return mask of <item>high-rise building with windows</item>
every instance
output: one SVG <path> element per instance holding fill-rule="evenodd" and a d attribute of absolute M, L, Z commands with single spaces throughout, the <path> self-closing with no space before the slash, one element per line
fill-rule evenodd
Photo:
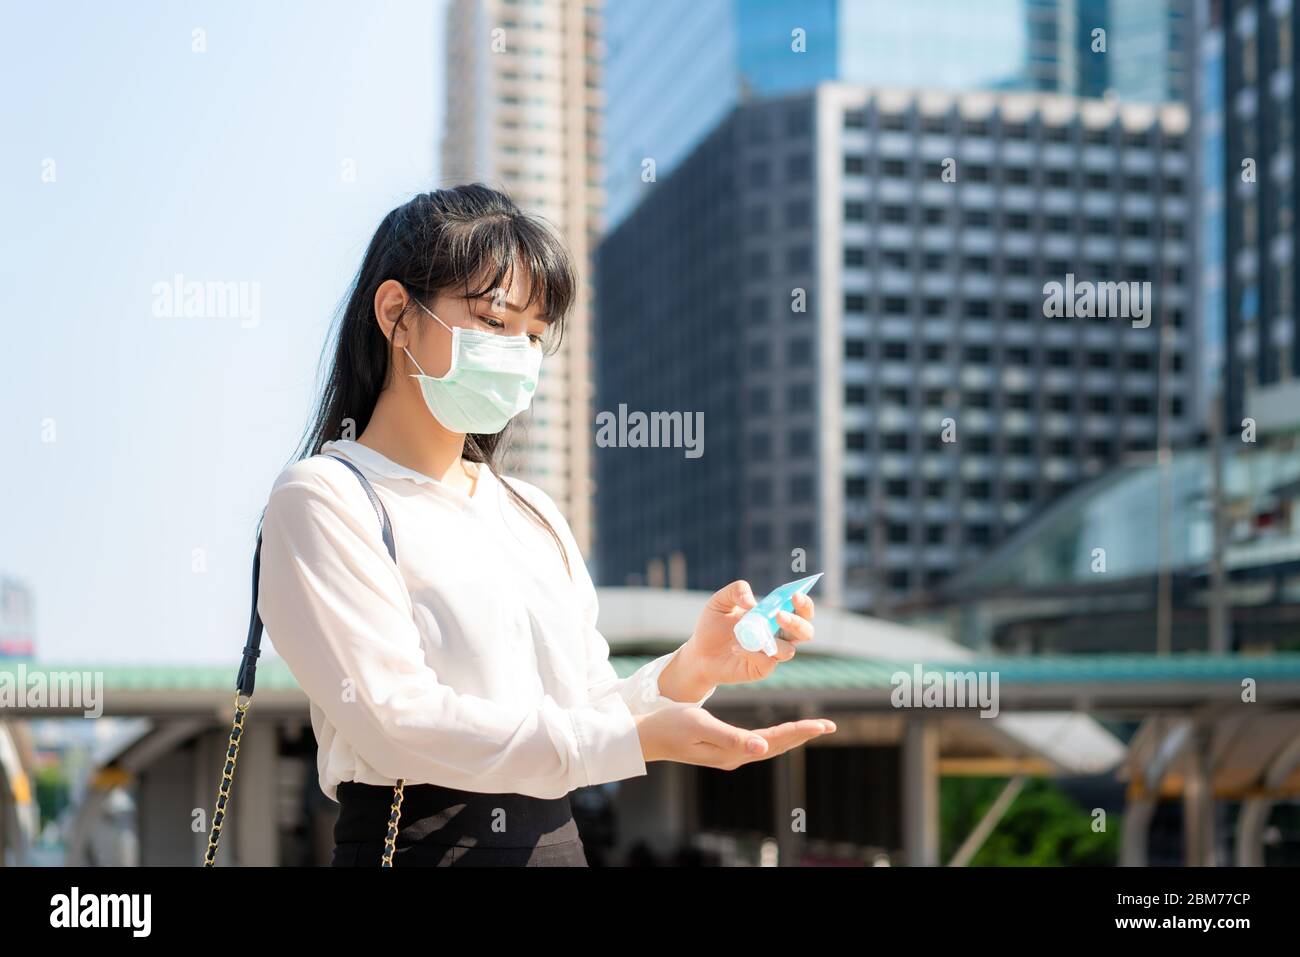
<path fill-rule="evenodd" d="M 884 0 L 621 0 L 605 10 L 605 177 L 609 224 L 616 225 L 731 109 L 748 98 L 806 90 L 823 81 L 953 90 L 990 89 L 1038 91 L 1100 97 L 1109 91 L 1121 99 L 1149 102 L 1187 99 L 1191 63 L 1190 0 Z M 1095 29 L 1106 31 L 1104 50 L 1093 50 Z"/>
<path fill-rule="evenodd" d="M 1300 83 L 1296 53 L 1300 35 L 1294 0 L 1222 0 L 1225 148 L 1223 165 L 1226 230 L 1226 308 L 1227 428 L 1239 430 L 1242 419 L 1258 405 L 1293 411 L 1300 396 L 1300 338 L 1297 334 L 1297 247 L 1300 235 L 1296 212 L 1297 160 L 1297 87 Z"/>
<path fill-rule="evenodd" d="M 1021 93 L 941 93 L 829 83 L 807 93 L 751 100 L 735 110 L 601 243 L 598 267 L 598 412 L 701 414 L 705 437 L 698 458 L 678 446 L 597 448 L 598 550 L 606 584 L 637 583 L 675 557 L 690 587 L 712 589 L 743 576 L 762 589 L 788 579 L 802 549 L 808 571 L 826 571 L 818 594 L 834 604 L 877 611 L 913 598 L 998 542 L 1035 510 L 1129 452 L 1155 449 L 1162 401 L 1171 445 L 1186 443 L 1194 434 L 1196 335 L 1190 277 L 1195 233 L 1187 108 Z M 1107 316 L 1049 315 L 1050 282 L 1077 304 L 1087 285 L 1107 304 Z"/>
<path fill-rule="evenodd" d="M 563 349 L 547 358 L 531 408 L 510 426 L 519 433 L 503 462 L 505 470 L 545 489 L 564 512 L 580 545 L 587 548 L 591 537 L 591 251 L 600 232 L 603 201 L 600 180 L 600 0 L 451 0 L 447 8 L 446 123 L 441 145 L 441 179 L 446 185 L 479 180 L 505 190 L 526 210 L 546 218 L 564 238 L 578 268 L 580 292 L 566 330 Z"/>
<path fill-rule="evenodd" d="M 1030 23 L 1032 88 L 1067 92 L 1086 97 L 1115 96 L 1124 100 L 1153 103 L 1172 101 L 1190 102 L 1196 58 L 1193 0 L 1025 0 Z"/>
<path fill-rule="evenodd" d="M 1209 403 L 1216 402 L 1222 408 L 1222 397 L 1227 375 L 1225 367 L 1226 284 L 1225 100 L 1223 7 L 1222 0 L 1196 0 L 1197 65 L 1193 114 L 1197 152 L 1195 156 L 1200 186 L 1197 197 L 1201 217 L 1199 264 L 1199 296 L 1201 337 L 1202 416 L 1210 426 Z"/>

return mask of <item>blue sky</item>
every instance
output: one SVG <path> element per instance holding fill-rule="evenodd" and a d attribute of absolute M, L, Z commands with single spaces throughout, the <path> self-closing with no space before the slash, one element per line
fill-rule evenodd
<path fill-rule="evenodd" d="M 282 0 L 272 3 L 72 3 L 8 4 L 0 44 L 0 195 L 3 339 L 0 355 L 0 572 L 24 581 L 35 593 L 37 656 L 48 661 L 203 661 L 236 666 L 245 633 L 253 530 L 272 481 L 291 456 L 308 414 L 328 326 L 381 216 L 414 193 L 438 186 L 436 145 L 442 129 L 443 3 L 390 0 L 375 4 Z M 155 286 L 179 274 L 187 281 L 244 284 L 261 292 L 257 318 L 157 316 Z M 194 52 L 198 29 L 207 51 Z"/>

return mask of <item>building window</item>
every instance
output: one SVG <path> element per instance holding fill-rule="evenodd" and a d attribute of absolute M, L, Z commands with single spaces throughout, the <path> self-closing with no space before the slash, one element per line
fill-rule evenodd
<path fill-rule="evenodd" d="M 882 302 L 883 311 L 886 315 L 897 316 L 903 316 L 908 314 L 908 302 L 906 298 L 901 296 L 886 296 Z"/>
<path fill-rule="evenodd" d="M 1032 454 L 1032 440 L 1026 436 L 1013 436 L 1006 440 L 1006 449 L 1009 454 L 1018 455 L 1027 455 Z"/>
<path fill-rule="evenodd" d="M 787 249 L 786 266 L 788 272 L 797 273 L 807 272 L 811 270 L 811 248 L 805 244 Z"/>
<path fill-rule="evenodd" d="M 810 504 L 813 500 L 813 479 L 811 475 L 802 474 L 792 476 L 789 481 L 789 500 L 791 504 Z"/>

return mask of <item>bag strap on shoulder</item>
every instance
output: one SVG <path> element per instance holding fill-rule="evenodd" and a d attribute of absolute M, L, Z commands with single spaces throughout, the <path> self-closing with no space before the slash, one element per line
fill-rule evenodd
<path fill-rule="evenodd" d="M 253 562 L 252 579 L 252 603 L 249 626 L 236 688 L 238 694 L 251 698 L 255 688 L 257 660 L 260 655 L 260 646 L 264 628 L 258 607 L 260 571 L 260 557 L 262 538 L 259 530 Z M 352 472 L 361 485 L 379 519 L 382 538 L 391 559 L 396 562 L 395 540 L 390 518 L 372 485 L 357 466 L 341 456 L 327 454 L 326 456 L 342 463 Z"/>
<path fill-rule="evenodd" d="M 255 686 L 257 661 L 264 629 L 258 606 L 262 537 L 259 529 L 252 567 L 252 597 L 249 627 L 236 685 L 236 712 L 228 745 L 204 866 L 214 866 L 237 759 L 245 714 L 250 706 Z M 387 512 L 370 482 L 356 465 L 341 456 L 325 454 L 345 465 L 359 481 L 379 520 L 383 542 L 391 559 L 396 562 L 395 540 L 391 522 Z M 400 817 L 404 780 L 398 780 L 395 789 L 381 866 L 391 868 Z"/>

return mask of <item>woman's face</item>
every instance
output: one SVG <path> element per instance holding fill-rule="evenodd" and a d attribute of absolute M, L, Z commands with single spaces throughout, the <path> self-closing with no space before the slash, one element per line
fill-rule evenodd
<path fill-rule="evenodd" d="M 492 291 L 478 298 L 468 299 L 444 291 L 428 308 L 449 328 L 460 327 L 505 336 L 528 336 L 534 348 L 542 350 L 542 336 L 552 321 L 542 315 L 543 297 L 539 296 L 531 305 L 524 307 L 530 288 L 524 283 L 518 283 L 511 277 L 507 286 Z M 440 378 L 449 371 L 451 360 L 452 332 L 415 304 L 411 312 L 413 319 L 408 325 L 410 339 L 407 347 L 427 375 Z"/>

